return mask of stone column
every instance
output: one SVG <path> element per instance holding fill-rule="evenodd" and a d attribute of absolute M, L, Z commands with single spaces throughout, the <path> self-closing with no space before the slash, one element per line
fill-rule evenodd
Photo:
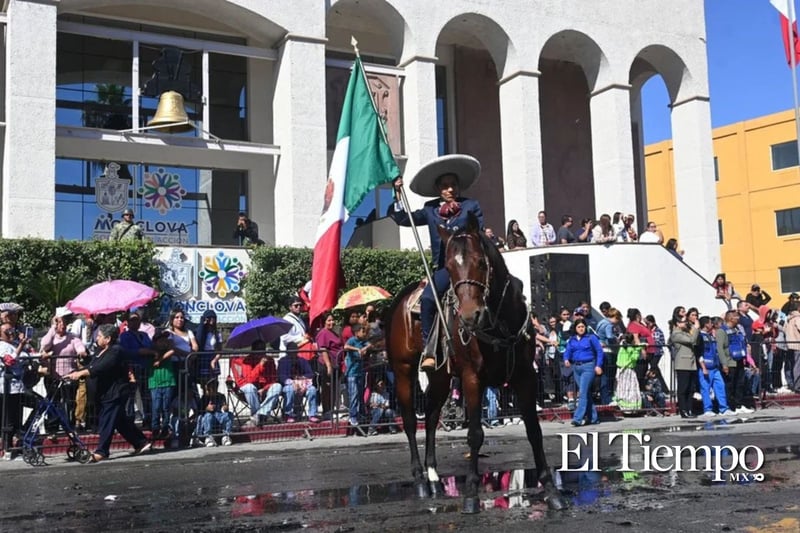
<path fill-rule="evenodd" d="M 590 104 L 591 114 L 592 148 L 596 218 L 603 213 L 611 214 L 616 211 L 626 213 L 637 213 L 635 187 L 630 108 L 630 85 L 613 84 L 592 93 Z M 637 226 L 643 221 L 637 220 Z"/>
<path fill-rule="evenodd" d="M 520 228 L 527 236 L 537 217 L 537 213 L 544 208 L 544 189 L 542 159 L 541 126 L 539 107 L 539 71 L 521 71 L 499 81 L 499 94 L 504 195 L 506 219 L 504 228 L 494 231 L 498 234 L 504 233 L 509 220 L 516 219 Z"/>
<path fill-rule="evenodd" d="M 672 105 L 671 119 L 673 136 L 675 193 L 678 223 L 679 247 L 685 250 L 685 261 L 707 279 L 711 279 L 720 269 L 720 257 L 716 189 L 714 175 L 712 137 L 709 100 L 706 96 L 694 96 Z"/>
<path fill-rule="evenodd" d="M 327 177 L 326 145 L 325 54 L 325 40 L 311 37 L 289 36 L 280 49 L 280 57 L 275 67 L 275 79 L 273 105 L 273 120 L 274 142 L 280 146 L 280 156 L 276 165 L 274 201 L 275 245 L 313 246 L 323 202 L 323 193 Z"/>
<path fill-rule="evenodd" d="M 250 140 L 258 143 L 273 144 L 273 108 L 274 70 L 278 65 L 269 61 L 248 59 L 248 121 Z M 248 207 L 248 216 L 258 224 L 260 238 L 269 244 L 274 244 L 276 232 L 275 203 L 275 170 L 280 157 L 265 158 L 265 164 L 257 168 L 250 168 L 247 181 Z"/>
<path fill-rule="evenodd" d="M 33 237 L 52 239 L 55 231 L 55 177 L 56 39 L 57 1 L 43 0 L 31 1 L 11 0 L 7 8 L 6 49 L 6 124 L 3 166 L 2 201 L 2 236 L 6 238 Z"/>
<path fill-rule="evenodd" d="M 438 156 L 436 100 L 435 58 L 415 56 L 400 64 L 405 70 L 405 78 L 403 84 L 403 118 L 406 162 L 405 171 L 405 185 L 411 209 L 419 209 L 428 198 L 423 198 L 413 193 L 408 186 L 417 170 L 422 166 Z M 399 247 L 407 249 L 416 247 L 411 229 L 401 228 L 399 235 Z M 424 247 L 430 246 L 427 228 L 419 226 L 419 234 Z"/>

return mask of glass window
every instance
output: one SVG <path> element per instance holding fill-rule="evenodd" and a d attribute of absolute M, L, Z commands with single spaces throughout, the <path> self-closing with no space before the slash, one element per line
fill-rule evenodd
<path fill-rule="evenodd" d="M 719 171 L 718 157 L 715 156 L 713 160 L 714 164 L 714 169 L 715 181 L 717 182 L 720 180 Z"/>
<path fill-rule="evenodd" d="M 58 158 L 56 164 L 56 238 L 79 240 L 107 240 L 111 228 L 120 221 L 122 209 L 132 208 L 146 236 L 158 244 L 227 245 L 234 244 L 232 228 L 242 205 L 247 205 L 245 183 L 247 173 L 239 171 L 215 171 L 203 169 L 146 164 L 114 163 Z"/>
<path fill-rule="evenodd" d="M 718 218 L 718 235 L 719 243 L 720 245 L 724 244 L 724 238 L 722 220 Z"/>
<path fill-rule="evenodd" d="M 797 141 L 789 141 L 784 143 L 776 144 L 771 146 L 772 162 L 772 170 L 779 170 L 798 166 L 798 156 Z"/>
<path fill-rule="evenodd" d="M 779 210 L 775 212 L 776 218 L 777 235 L 780 236 L 796 234 L 800 233 L 800 208 L 793 208 L 791 209 Z"/>
<path fill-rule="evenodd" d="M 78 126 L 121 130 L 131 128 L 131 87 L 132 45 L 128 42 L 69 34 L 59 33 L 57 39 L 57 55 L 56 120 L 58 125 Z"/>
<path fill-rule="evenodd" d="M 57 125 L 123 130 L 132 128 L 133 91 L 131 87 L 133 59 L 133 42 L 59 33 L 57 56 Z M 209 130 L 209 126 L 203 124 L 203 66 L 201 50 L 187 50 L 145 43 L 139 43 L 139 127 L 145 127 L 156 113 L 161 94 L 172 89 L 184 96 L 184 108 L 189 119 L 202 129 Z M 247 57 L 209 53 L 209 93 L 208 97 L 210 133 L 221 138 L 235 140 L 249 140 L 247 118 Z M 199 131 L 193 129 L 181 135 L 190 136 L 201 136 Z"/>
<path fill-rule="evenodd" d="M 162 94 L 168 91 L 175 91 L 181 94 L 184 100 L 184 108 L 190 121 L 194 122 L 202 129 L 208 129 L 203 125 L 202 90 L 202 50 L 183 50 L 176 48 L 140 43 L 139 83 L 141 90 L 139 118 L 139 127 L 145 127 L 155 114 Z M 197 130 L 192 129 L 180 135 L 195 137 L 202 135 Z"/>
<path fill-rule="evenodd" d="M 220 138 L 235 140 L 248 140 L 247 107 L 246 109 L 247 59 L 243 57 L 233 56 L 211 53 L 209 57 L 209 106 L 211 133 Z"/>
<path fill-rule="evenodd" d="M 780 273 L 781 291 L 782 293 L 800 292 L 800 266 L 792 266 L 788 267 L 783 267 L 779 269 Z"/>

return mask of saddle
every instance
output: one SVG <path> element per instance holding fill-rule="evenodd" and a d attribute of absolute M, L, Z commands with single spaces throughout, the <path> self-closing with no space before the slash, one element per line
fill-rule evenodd
<path fill-rule="evenodd" d="M 410 315 L 414 319 L 418 319 L 421 312 L 421 302 L 422 294 L 427 284 L 427 280 L 422 280 L 419 284 L 409 295 L 406 302 L 406 313 Z"/>
<path fill-rule="evenodd" d="M 407 331 L 411 331 L 411 327 L 415 320 L 420 320 L 422 294 L 427 284 L 427 280 L 423 279 L 407 298 L 404 313 L 404 319 L 407 327 Z M 437 356 L 437 365 L 444 364 L 447 360 L 447 354 L 449 350 L 442 330 L 440 318 L 436 315 L 433 325 L 429 341 L 429 345 Z M 443 310 L 448 320 L 452 320 L 453 314 L 449 311 L 452 307 L 451 299 L 445 296 L 442 302 Z M 409 344 L 408 348 L 413 349 Z M 411 342 L 409 337 L 408 343 Z"/>

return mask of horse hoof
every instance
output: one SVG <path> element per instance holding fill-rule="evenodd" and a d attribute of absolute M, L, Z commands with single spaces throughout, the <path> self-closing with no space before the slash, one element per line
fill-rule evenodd
<path fill-rule="evenodd" d="M 415 485 L 415 490 L 416 494 L 419 499 L 425 499 L 430 498 L 431 494 L 427 482 L 416 482 Z"/>
<path fill-rule="evenodd" d="M 429 487 L 431 495 L 434 498 L 441 496 L 445 494 L 443 483 L 440 481 L 433 481 L 429 483 Z"/>
<path fill-rule="evenodd" d="M 563 497 L 559 492 L 545 498 L 545 502 L 546 502 L 550 510 L 559 511 L 564 510 L 567 506 L 566 502 Z"/>
<path fill-rule="evenodd" d="M 475 514 L 480 512 L 480 503 L 478 497 L 465 497 L 463 500 L 462 514 Z"/>

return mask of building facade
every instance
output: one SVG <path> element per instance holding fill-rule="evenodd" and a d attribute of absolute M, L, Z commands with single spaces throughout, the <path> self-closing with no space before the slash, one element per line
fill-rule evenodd
<path fill-rule="evenodd" d="M 674 153 L 676 213 L 683 244 L 694 268 L 708 277 L 719 269 L 713 173 L 703 5 L 695 0 L 604 0 L 588 1 L 377 0 L 6 0 L 4 6 L 4 57 L 0 81 L 3 99 L 2 237 L 104 238 L 125 207 L 132 207 L 149 236 L 162 243 L 230 245 L 237 212 L 244 211 L 259 225 L 261 238 L 270 244 L 306 246 L 313 243 L 346 80 L 354 54 L 350 41 L 356 36 L 379 110 L 387 122 L 390 143 L 406 175 L 441 153 L 471 153 L 483 163 L 483 176 L 469 193 L 481 199 L 488 223 L 500 234 L 512 218 L 529 231 L 540 208 L 549 211 L 554 222 L 564 213 L 594 218 L 608 211 L 646 213 L 640 88 L 651 76 L 661 75 L 670 95 Z M 187 132 L 169 134 L 146 127 L 155 114 L 161 93 L 170 90 L 181 93 L 192 126 Z M 412 247 L 411 233 L 378 220 L 359 226 L 359 243 L 384 247 Z M 388 190 L 376 193 L 368 210 L 353 219 L 356 223 L 381 219 L 390 197 Z"/>
<path fill-rule="evenodd" d="M 778 308 L 786 301 L 781 296 L 800 291 L 800 167 L 798 161 L 797 133 L 794 112 L 790 110 L 714 129 L 713 139 L 718 221 L 718 238 L 723 272 L 743 297 L 753 284 L 758 284 L 772 296 Z M 672 192 L 673 148 L 671 140 L 646 146 L 647 201 L 650 218 L 661 226 L 665 236 L 677 236 L 680 242 L 684 229 L 676 225 L 676 200 Z"/>

